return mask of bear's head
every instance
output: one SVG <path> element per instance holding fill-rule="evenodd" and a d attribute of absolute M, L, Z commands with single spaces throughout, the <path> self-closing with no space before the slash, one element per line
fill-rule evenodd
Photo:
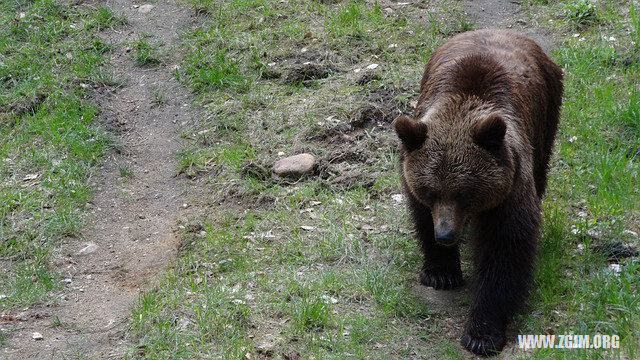
<path fill-rule="evenodd" d="M 473 216 L 496 207 L 510 194 L 514 181 L 516 163 L 512 146 L 513 136 L 509 129 L 508 115 L 490 105 L 475 98 L 453 98 L 446 101 L 440 101 L 430 107 L 420 119 L 414 119 L 404 115 L 399 116 L 394 122 L 394 128 L 401 141 L 401 165 L 406 185 L 411 194 L 422 204 L 431 210 L 436 241 L 440 244 L 450 246 L 457 244 L 465 224 Z"/>

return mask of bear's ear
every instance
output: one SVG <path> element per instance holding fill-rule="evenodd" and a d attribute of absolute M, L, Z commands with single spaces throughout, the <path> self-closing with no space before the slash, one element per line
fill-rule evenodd
<path fill-rule="evenodd" d="M 407 150 L 411 152 L 420 148 L 426 139 L 427 135 L 427 128 L 426 124 L 415 120 L 405 115 L 401 115 L 395 119 L 393 123 L 394 128 L 398 136 Z"/>
<path fill-rule="evenodd" d="M 498 115 L 494 114 L 476 124 L 473 131 L 473 137 L 476 144 L 483 148 L 492 152 L 498 151 L 502 146 L 507 127 L 505 121 Z"/>

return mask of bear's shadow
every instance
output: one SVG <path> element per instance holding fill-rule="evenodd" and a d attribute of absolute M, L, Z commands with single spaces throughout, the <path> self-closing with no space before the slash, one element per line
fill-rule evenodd
<path fill-rule="evenodd" d="M 427 306 L 430 317 L 440 320 L 444 331 L 449 338 L 448 340 L 455 344 L 459 343 L 459 339 L 463 331 L 467 317 L 471 304 L 469 279 L 466 276 L 464 285 L 458 288 L 450 290 L 436 290 L 430 287 L 417 283 L 412 287 L 412 294 L 418 297 Z M 509 359 L 526 354 L 523 350 L 518 349 L 517 340 L 518 329 L 521 325 L 521 319 L 517 319 L 514 323 L 507 327 L 506 335 L 507 339 L 507 344 L 501 353 L 490 359 Z M 485 358 L 469 353 L 459 344 L 460 352 L 465 359 L 485 359 Z"/>

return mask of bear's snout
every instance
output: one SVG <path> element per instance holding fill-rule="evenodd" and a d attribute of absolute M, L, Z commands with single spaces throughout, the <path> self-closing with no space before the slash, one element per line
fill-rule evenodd
<path fill-rule="evenodd" d="M 456 224 L 457 223 L 455 206 L 447 204 L 436 204 L 432 212 L 433 218 L 435 241 L 441 245 L 446 246 L 453 246 L 457 243 Z"/>
<path fill-rule="evenodd" d="M 436 230 L 434 236 L 435 234 L 435 240 L 440 244 L 446 246 L 451 246 L 455 245 L 456 242 L 454 234 L 451 228 L 445 228 L 438 231 Z"/>

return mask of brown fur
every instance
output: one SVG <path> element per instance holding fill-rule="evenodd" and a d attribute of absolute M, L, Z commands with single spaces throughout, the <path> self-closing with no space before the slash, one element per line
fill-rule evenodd
<path fill-rule="evenodd" d="M 497 352 L 504 346 L 504 330 L 508 321 L 525 300 L 531 283 L 540 218 L 540 202 L 545 190 L 547 170 L 557 126 L 562 94 L 562 70 L 547 57 L 539 46 L 526 37 L 502 30 L 480 30 L 457 35 L 436 50 L 428 62 L 421 83 L 421 95 L 413 118 L 404 115 L 395 120 L 394 125 L 402 144 L 400 155 L 401 174 L 406 195 L 425 257 L 421 280 L 425 285 L 445 289 L 462 285 L 458 245 L 464 226 L 468 226 L 476 264 L 475 302 L 463 339 L 463 345 L 472 352 L 487 355 Z"/>

